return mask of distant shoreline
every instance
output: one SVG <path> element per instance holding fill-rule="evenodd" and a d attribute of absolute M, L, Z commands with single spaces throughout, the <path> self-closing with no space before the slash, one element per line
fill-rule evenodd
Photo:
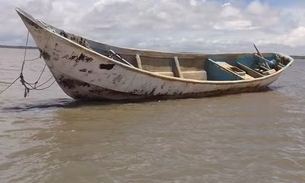
<path fill-rule="evenodd" d="M 296 56 L 292 55 L 290 56 L 294 59 L 305 59 L 305 56 Z"/>
<path fill-rule="evenodd" d="M 27 46 L 29 47 L 23 46 L 14 46 L 4 45 L 0 45 L 0 48 L 4 48 L 19 49 L 26 49 L 24 48 L 31 49 L 38 49 L 37 47 L 33 46 Z M 304 56 L 296 55 L 290 55 L 292 58 L 297 59 L 305 59 L 305 54 Z"/>
<path fill-rule="evenodd" d="M 39 49 L 37 47 L 33 46 L 26 46 L 28 47 L 24 46 L 14 46 L 4 45 L 0 45 L 0 48 L 4 48 L 19 49 L 26 49 L 24 48 L 31 49 Z"/>

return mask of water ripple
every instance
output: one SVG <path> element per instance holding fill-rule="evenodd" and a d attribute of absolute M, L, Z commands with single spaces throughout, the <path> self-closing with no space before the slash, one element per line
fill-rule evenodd
<path fill-rule="evenodd" d="M 26 99 L 22 98 L 23 88 L 19 85 L 15 85 L 6 93 L 0 96 L 0 180 L 5 183 L 44 182 L 112 182 L 129 183 L 208 182 L 305 182 L 304 172 L 305 162 L 305 115 L 304 70 L 305 62 L 297 61 L 266 92 L 256 93 L 251 93 L 210 98 L 129 103 L 92 102 L 81 102 L 70 99 L 56 85 L 45 92 L 34 92 Z M 0 77 L 0 89 L 7 87 L 7 82 L 14 79 L 20 66 L 19 62 L 4 62 L 0 62 L 2 68 L 7 68 Z M 43 61 L 29 62 L 26 72 L 28 78 L 34 81 L 43 67 Z M 10 54 L 0 54 L 0 60 L 18 60 L 18 53 L 22 60 L 22 50 L 4 50 Z M 37 56 L 36 50 L 29 50 L 29 57 Z"/>

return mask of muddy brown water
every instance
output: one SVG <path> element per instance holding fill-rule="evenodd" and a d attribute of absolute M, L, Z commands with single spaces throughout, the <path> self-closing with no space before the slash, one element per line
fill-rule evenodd
<path fill-rule="evenodd" d="M 66 96 L 56 84 L 47 90 L 31 92 L 29 98 L 23 98 L 23 89 L 19 81 L 8 90 L 0 96 L 0 183 L 54 183 L 83 182 L 98 183 L 102 182 L 111 183 L 160 183 L 243 182 L 251 183 L 264 182 L 305 182 L 305 61 L 296 60 L 292 66 L 273 84 L 268 92 L 240 94 L 219 97 L 134 103 L 92 103 L 77 102 Z M 24 50 L 14 49 L 0 49 L 0 90 L 4 88 L 19 75 Z M 44 65 L 41 60 L 26 63 L 24 75 L 29 81 L 34 82 L 38 77 Z M 39 56 L 38 50 L 30 50 L 27 54 L 28 59 Z M 51 75 L 47 71 L 42 78 L 42 82 L 47 80 Z"/>

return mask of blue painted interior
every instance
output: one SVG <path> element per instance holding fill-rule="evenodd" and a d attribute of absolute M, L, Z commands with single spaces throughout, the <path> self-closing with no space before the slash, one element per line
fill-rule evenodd
<path fill-rule="evenodd" d="M 207 79 L 210 80 L 225 81 L 240 80 L 240 77 L 237 76 L 232 73 L 227 71 L 223 69 L 215 63 L 212 61 L 208 60 L 206 64 L 206 67 L 208 71 L 207 74 Z"/>
<path fill-rule="evenodd" d="M 252 69 L 256 68 L 257 67 L 259 62 L 264 62 L 264 60 L 260 58 L 254 57 L 254 55 L 240 55 L 236 60 L 237 62 L 242 64 Z M 267 62 L 270 67 L 270 68 L 274 68 L 278 61 L 274 54 L 273 54 L 269 56 L 264 56 Z"/>
<path fill-rule="evenodd" d="M 214 61 L 220 61 L 225 62 L 233 66 L 237 66 L 237 63 L 244 65 L 253 70 L 258 67 L 259 62 L 261 62 L 264 60 L 257 57 L 256 57 L 252 54 L 243 54 L 236 57 L 231 57 L 227 55 L 211 55 L 211 57 L 208 57 L 207 62 L 206 60 L 205 68 L 207 71 L 207 79 L 210 80 L 226 81 L 231 80 L 240 80 L 241 78 L 237 75 L 231 72 L 224 69 L 220 66 L 213 62 Z M 269 54 L 265 56 L 264 57 L 270 68 L 274 68 L 277 62 L 277 58 L 276 58 L 275 54 Z"/>
<path fill-rule="evenodd" d="M 245 55 L 237 57 L 236 62 L 240 63 L 248 67 L 253 69 L 254 68 L 256 67 L 258 63 L 258 59 L 255 59 L 253 55 Z"/>

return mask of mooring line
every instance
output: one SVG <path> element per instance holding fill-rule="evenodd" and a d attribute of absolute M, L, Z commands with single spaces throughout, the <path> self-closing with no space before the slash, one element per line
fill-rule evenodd
<path fill-rule="evenodd" d="M 10 84 L 9 85 L 9 86 L 4 89 L 4 90 L 0 92 L 0 95 L 10 88 L 20 77 L 18 77 Z"/>
<path fill-rule="evenodd" d="M 34 84 L 36 84 L 33 86 L 37 87 L 36 86 L 40 80 L 45 70 L 46 66 L 46 64 L 45 64 L 41 73 L 38 79 L 37 80 Z"/>
<path fill-rule="evenodd" d="M 36 87 L 37 88 L 41 87 L 50 81 L 53 77 L 53 76 L 48 79 L 48 80 L 41 84 Z"/>
<path fill-rule="evenodd" d="M 25 65 L 25 62 L 30 61 L 34 61 L 39 59 L 40 57 L 41 59 L 41 54 L 39 57 L 32 59 L 26 59 L 27 53 L 28 44 L 29 38 L 29 31 L 28 31 L 26 40 L 26 44 L 24 53 L 24 57 L 21 68 L 20 75 L 20 76 L 16 78 L 13 82 L 9 84 L 9 86 L 4 89 L 4 90 L 0 92 L 0 95 L 10 88 L 19 78 L 21 83 L 24 87 L 24 97 L 26 97 L 28 96 L 30 91 L 33 90 L 44 90 L 49 88 L 57 81 L 55 80 L 48 86 L 43 88 L 39 88 L 41 87 L 48 83 L 54 76 L 53 76 L 49 79 L 43 83 L 37 86 L 38 82 L 41 80 L 42 76 L 45 71 L 46 67 L 46 63 L 44 66 L 36 82 L 34 83 L 30 83 L 25 80 L 23 73 Z"/>
<path fill-rule="evenodd" d="M 36 90 L 40 91 L 45 90 L 51 87 L 56 81 L 55 79 L 50 85 L 44 88 L 38 88 L 38 87 L 34 90 Z M 46 81 L 46 83 L 47 83 L 47 82 Z M 45 83 L 44 82 L 44 84 L 45 84 Z M 42 85 L 41 84 L 41 86 L 42 86 Z"/>
<path fill-rule="evenodd" d="M 29 30 L 27 34 L 26 45 L 24 54 L 24 58 L 21 69 L 21 74 L 22 74 L 24 67 L 26 59 L 27 49 L 29 37 Z"/>

